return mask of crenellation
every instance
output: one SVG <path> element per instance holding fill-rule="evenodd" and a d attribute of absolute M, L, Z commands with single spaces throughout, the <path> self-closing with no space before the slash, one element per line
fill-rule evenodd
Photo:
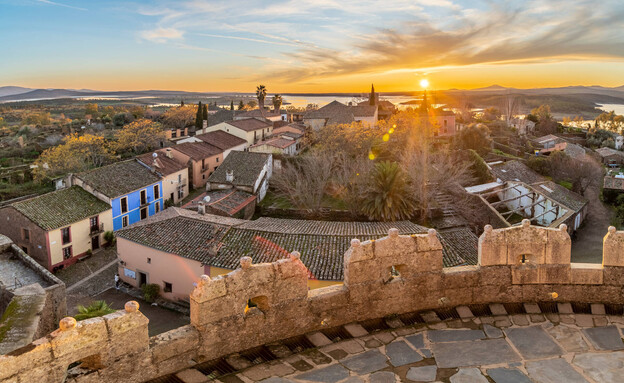
<path fill-rule="evenodd" d="M 555 229 L 538 228 L 524 222 L 521 226 L 495 230 L 488 226 L 479 240 L 480 265 L 442 268 L 442 248 L 435 232 L 405 237 L 391 229 L 387 238 L 362 242 L 354 239 L 345 256 L 345 284 L 307 291 L 308 271 L 296 252 L 274 263 L 254 264 L 248 256 L 241 259 L 241 268 L 215 279 L 203 275 L 191 296 L 191 324 L 150 338 L 147 331 L 148 320 L 142 315 L 136 302 L 129 302 L 125 309 L 103 317 L 78 322 L 68 319 L 61 321 L 60 329 L 22 349 L 0 357 L 0 380 L 4 382 L 19 377 L 23 382 L 35 377 L 52 382 L 61 381 L 70 363 L 81 361 L 83 367 L 90 367 L 90 374 L 72 376 L 67 380 L 76 382 L 107 381 L 139 382 L 179 371 L 199 363 L 304 334 L 313 334 L 328 328 L 350 324 L 359 328 L 358 322 L 412 312 L 421 312 L 424 319 L 440 321 L 434 310 L 462 309 L 474 304 L 498 305 L 510 303 L 565 302 L 624 304 L 621 293 L 624 282 L 624 267 L 613 265 L 614 253 L 624 252 L 624 236 L 613 230 L 605 237 L 605 259 L 611 251 L 611 260 L 601 264 L 570 263 L 570 239 L 565 226 Z M 42 374 L 44 367 L 51 372 L 45 379 Z"/>
<path fill-rule="evenodd" d="M 624 266 L 624 251 L 621 250 L 624 249 L 624 231 L 616 231 L 616 227 L 610 226 L 603 240 L 603 266 Z"/>

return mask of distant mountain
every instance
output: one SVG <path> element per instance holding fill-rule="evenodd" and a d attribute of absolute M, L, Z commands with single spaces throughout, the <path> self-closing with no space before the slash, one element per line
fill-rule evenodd
<path fill-rule="evenodd" d="M 0 87 L 0 97 L 7 96 L 22 94 L 28 92 L 32 90 L 32 88 L 27 88 L 15 86 L 2 86 L 4 87 Z"/>
<path fill-rule="evenodd" d="M 471 91 L 490 91 L 503 90 L 512 89 L 514 88 L 510 88 L 504 87 L 496 84 L 486 87 L 474 89 L 471 89 Z"/>

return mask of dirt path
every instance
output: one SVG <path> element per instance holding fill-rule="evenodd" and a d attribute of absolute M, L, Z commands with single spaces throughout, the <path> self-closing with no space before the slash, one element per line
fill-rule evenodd
<path fill-rule="evenodd" d="M 572 241 L 572 250 L 571 257 L 573 262 L 594 263 L 602 263 L 602 241 L 611 223 L 614 211 L 600 201 L 600 186 L 603 181 L 603 175 L 598 173 L 596 183 L 586 191 L 585 196 L 589 201 L 588 210 L 588 214 Z"/>

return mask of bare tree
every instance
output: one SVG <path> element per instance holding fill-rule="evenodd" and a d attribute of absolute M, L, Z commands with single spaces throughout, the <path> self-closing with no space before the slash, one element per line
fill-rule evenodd
<path fill-rule="evenodd" d="M 514 96 L 513 97 L 509 92 L 503 97 L 501 110 L 505 117 L 507 125 L 508 126 L 510 125 L 510 121 L 517 112 L 518 110 L 518 98 Z"/>

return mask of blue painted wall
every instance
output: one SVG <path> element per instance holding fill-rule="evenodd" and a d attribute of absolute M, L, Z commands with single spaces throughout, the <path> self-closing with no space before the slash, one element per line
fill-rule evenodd
<path fill-rule="evenodd" d="M 117 198 L 113 199 L 111 203 L 112 207 L 113 225 L 113 230 L 115 231 L 122 228 L 122 217 L 128 216 L 128 224 L 130 225 L 136 222 L 140 221 L 140 193 L 142 190 L 146 190 L 148 206 L 148 216 L 153 216 L 156 212 L 155 204 L 158 203 L 160 210 L 164 210 L 163 197 L 162 181 L 159 182 Z M 127 196 L 128 202 L 128 212 L 121 214 L 121 199 Z M 159 193 L 159 198 L 155 199 L 154 192 L 154 185 L 158 185 Z"/>

